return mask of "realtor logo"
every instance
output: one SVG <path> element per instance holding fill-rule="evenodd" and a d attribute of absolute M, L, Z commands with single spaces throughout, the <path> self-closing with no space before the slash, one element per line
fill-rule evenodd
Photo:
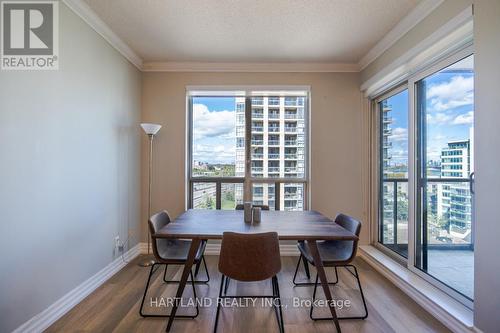
<path fill-rule="evenodd" d="M 58 70 L 58 1 L 2 1 L 1 4 L 1 70 Z"/>

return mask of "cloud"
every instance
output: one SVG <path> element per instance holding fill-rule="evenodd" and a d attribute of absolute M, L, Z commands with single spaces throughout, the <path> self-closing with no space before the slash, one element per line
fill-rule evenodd
<path fill-rule="evenodd" d="M 390 141 L 407 141 L 408 139 L 408 130 L 405 128 L 397 127 L 399 128 L 395 128 L 392 130 L 392 134 L 389 137 Z"/>
<path fill-rule="evenodd" d="M 206 105 L 202 104 L 193 104 L 193 113 L 194 139 L 200 139 L 212 137 L 229 138 L 235 138 L 235 115 L 234 111 L 210 111 Z"/>
<path fill-rule="evenodd" d="M 195 144 L 193 148 L 193 160 L 205 162 L 216 163 L 235 163 L 236 153 L 234 142 L 233 144 Z"/>
<path fill-rule="evenodd" d="M 449 81 L 433 85 L 430 86 L 427 92 L 427 98 L 430 102 L 433 111 L 445 111 L 456 107 L 473 104 L 474 94 L 474 77 L 454 76 Z"/>
<path fill-rule="evenodd" d="M 453 116 L 448 114 L 444 113 L 441 112 L 434 115 L 428 114 L 427 115 L 427 122 L 430 124 L 434 124 L 438 125 L 447 124 L 453 119 Z"/>
<path fill-rule="evenodd" d="M 474 112 L 472 111 L 470 111 L 465 114 L 458 115 L 453 121 L 453 124 L 458 125 L 465 125 L 472 124 L 474 119 Z"/>

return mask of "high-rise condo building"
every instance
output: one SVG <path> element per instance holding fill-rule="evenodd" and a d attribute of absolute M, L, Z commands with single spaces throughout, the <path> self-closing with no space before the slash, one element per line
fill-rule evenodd
<path fill-rule="evenodd" d="M 250 138 L 251 150 L 251 176 L 255 178 L 304 178 L 305 172 L 305 98 L 296 96 L 284 97 L 269 96 L 271 97 L 251 97 L 251 134 Z M 236 98 L 236 176 L 244 176 L 245 164 L 245 98 Z M 285 210 L 302 210 L 304 206 L 304 185 L 300 183 L 285 183 L 280 185 L 279 206 Z M 276 189 L 274 183 L 254 183 L 252 188 L 253 202 L 257 204 L 265 204 L 274 207 L 276 198 Z M 236 190 L 235 196 L 237 203 L 243 202 L 243 187 L 239 186 Z"/>

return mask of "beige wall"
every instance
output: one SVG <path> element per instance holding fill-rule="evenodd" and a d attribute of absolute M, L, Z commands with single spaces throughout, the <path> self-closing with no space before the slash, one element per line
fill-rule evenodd
<path fill-rule="evenodd" d="M 363 122 L 362 115 L 361 94 L 359 90 L 359 75 L 355 73 L 184 73 L 157 72 L 143 74 L 142 120 L 159 123 L 164 126 L 156 139 L 154 169 L 153 210 L 167 209 L 174 217 L 185 210 L 186 159 L 186 86 L 191 85 L 311 85 L 311 194 L 312 208 L 333 217 L 340 212 L 351 214 L 365 222 L 362 231 L 362 240 L 366 242 L 368 238 L 368 224 L 366 220 L 365 201 L 363 187 L 363 152 L 362 130 Z M 147 138 L 143 135 L 142 146 L 142 215 L 144 219 L 147 215 Z"/>
<path fill-rule="evenodd" d="M 68 8 L 60 3 L 60 69 L 56 71 L 0 71 L 0 254 L 0 332 L 10 332 L 43 310 L 96 273 L 118 257 L 114 252 L 114 237 L 119 234 L 124 241 L 130 229 L 137 235 L 130 240 L 129 246 L 136 245 L 139 218 L 140 134 L 139 130 L 141 73 Z"/>
<path fill-rule="evenodd" d="M 364 82 L 398 58 L 415 45 L 431 34 L 448 21 L 464 10 L 472 4 L 472 0 L 446 0 L 418 24 L 408 32 L 391 47 L 387 50 L 361 72 L 361 81 Z"/>

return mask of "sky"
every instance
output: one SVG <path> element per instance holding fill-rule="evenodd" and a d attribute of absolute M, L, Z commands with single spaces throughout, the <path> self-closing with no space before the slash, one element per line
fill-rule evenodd
<path fill-rule="evenodd" d="M 474 94 L 473 55 L 451 66 L 424 79 L 425 86 L 427 129 L 427 160 L 439 161 L 442 149 L 446 147 L 449 141 L 469 139 L 469 130 L 473 125 L 473 115 L 474 109 L 473 100 Z M 408 148 L 408 91 L 406 90 L 388 99 L 388 104 L 392 106 L 392 110 L 389 115 L 394 119 L 391 125 L 392 135 L 388 139 L 394 143 L 391 150 L 392 160 L 391 164 L 407 164 Z"/>
<path fill-rule="evenodd" d="M 231 97 L 193 97 L 193 160 L 215 164 L 235 164 L 235 98 Z"/>

